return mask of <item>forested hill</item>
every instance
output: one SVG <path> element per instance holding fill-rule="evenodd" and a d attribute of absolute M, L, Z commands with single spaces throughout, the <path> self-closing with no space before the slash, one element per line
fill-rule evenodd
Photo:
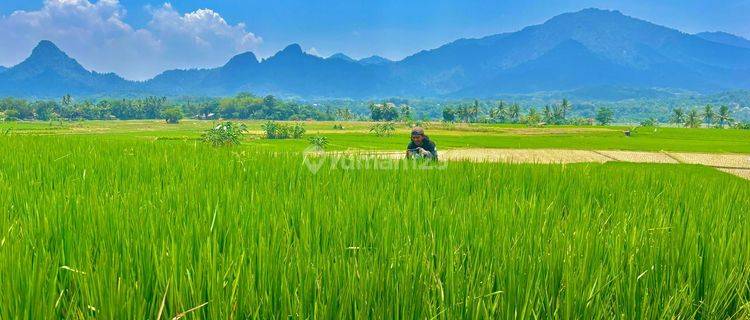
<path fill-rule="evenodd" d="M 260 60 L 252 53 L 243 53 L 231 59 L 225 65 L 212 69 L 170 70 L 146 82 L 128 81 L 114 74 L 103 74 L 87 70 L 49 41 L 42 41 L 27 60 L 0 73 L 0 95 L 43 98 L 58 97 L 65 93 L 88 96 L 191 95 L 230 95 L 241 92 L 311 99 L 332 98 L 426 97 L 439 98 L 489 98 L 503 95 L 549 92 L 589 91 L 593 88 L 663 89 L 707 93 L 750 88 L 750 48 L 746 39 L 723 33 L 704 33 L 693 35 L 624 15 L 617 11 L 588 9 L 554 17 L 542 24 L 528 27 L 516 32 L 499 34 L 477 39 L 461 39 L 432 50 L 421 51 L 400 61 L 391 61 L 378 57 L 356 60 L 342 54 L 324 58 L 305 53 L 299 45 L 293 44 L 269 58 Z"/>

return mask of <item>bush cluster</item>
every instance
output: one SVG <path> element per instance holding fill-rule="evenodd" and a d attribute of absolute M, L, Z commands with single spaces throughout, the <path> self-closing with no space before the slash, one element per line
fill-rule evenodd
<path fill-rule="evenodd" d="M 280 123 L 274 121 L 270 121 L 261 126 L 265 132 L 266 138 L 271 139 L 299 139 L 303 136 L 306 131 L 306 129 L 299 123 L 290 124 Z"/>

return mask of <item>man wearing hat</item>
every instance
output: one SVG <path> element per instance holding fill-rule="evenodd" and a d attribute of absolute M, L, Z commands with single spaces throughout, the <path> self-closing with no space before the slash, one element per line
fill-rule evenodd
<path fill-rule="evenodd" d="M 428 138 L 425 134 L 423 128 L 419 127 L 412 128 L 411 137 L 411 141 L 407 148 L 407 158 L 411 159 L 414 158 L 422 158 L 426 159 L 437 160 L 438 156 L 435 143 Z"/>

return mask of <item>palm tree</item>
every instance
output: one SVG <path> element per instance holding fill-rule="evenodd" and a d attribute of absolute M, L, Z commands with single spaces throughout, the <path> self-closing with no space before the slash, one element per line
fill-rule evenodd
<path fill-rule="evenodd" d="M 456 114 L 460 120 L 461 119 L 464 122 L 468 123 L 469 121 L 469 111 L 468 107 L 464 106 L 460 106 L 462 107 L 457 108 Z"/>
<path fill-rule="evenodd" d="M 505 122 L 505 117 L 506 109 L 504 104 L 501 100 L 496 108 L 491 108 L 490 111 L 490 119 L 491 117 L 494 122 Z"/>
<path fill-rule="evenodd" d="M 518 121 L 520 114 L 520 106 L 517 104 L 513 104 L 508 110 L 508 117 L 512 120 L 510 121 L 516 122 Z"/>
<path fill-rule="evenodd" d="M 690 128 L 699 128 L 701 124 L 701 116 L 697 109 L 691 109 L 691 110 L 687 115 L 684 126 Z"/>
<path fill-rule="evenodd" d="M 540 121 L 540 117 L 538 113 L 534 107 L 531 107 L 526 117 L 525 121 L 527 125 L 534 126 L 538 125 Z"/>
<path fill-rule="evenodd" d="M 721 128 L 724 128 L 725 124 L 726 123 L 730 123 L 734 120 L 731 117 L 731 112 L 728 106 L 724 105 L 722 105 L 719 110 L 718 115 L 717 114 L 719 124 L 717 125 Z"/>
<path fill-rule="evenodd" d="M 553 122 L 554 118 L 554 114 L 552 110 L 549 105 L 547 105 L 544 107 L 543 114 L 543 118 L 545 123 L 549 124 Z"/>
<path fill-rule="evenodd" d="M 479 113 L 480 111 L 479 101 L 477 100 L 475 100 L 473 105 L 469 108 L 469 115 L 471 118 L 473 122 L 477 122 Z"/>
<path fill-rule="evenodd" d="M 709 104 L 704 107 L 704 110 L 703 115 L 705 123 L 710 127 L 714 122 L 716 115 L 715 111 L 714 113 L 713 107 Z"/>
<path fill-rule="evenodd" d="M 677 108 L 673 110 L 673 114 L 671 118 L 671 122 L 677 125 L 681 125 L 685 123 L 685 113 L 684 109 L 680 108 Z"/>
<path fill-rule="evenodd" d="M 561 111 L 562 111 L 560 120 L 563 121 L 565 120 L 568 113 L 568 112 L 572 110 L 572 106 L 567 99 L 563 99 L 561 106 Z"/>

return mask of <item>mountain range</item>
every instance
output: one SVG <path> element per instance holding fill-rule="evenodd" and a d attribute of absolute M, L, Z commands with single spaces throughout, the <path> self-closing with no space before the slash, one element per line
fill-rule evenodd
<path fill-rule="evenodd" d="M 587 9 L 554 17 L 542 24 L 528 27 L 516 32 L 499 34 L 476 39 L 461 39 L 431 50 L 424 50 L 396 62 L 377 56 L 356 60 L 340 53 L 324 58 L 305 53 L 299 45 L 292 44 L 269 58 L 260 60 L 251 52 L 239 54 L 222 66 L 211 69 L 169 70 L 147 81 L 128 81 L 115 74 L 104 74 L 87 70 L 49 41 L 42 41 L 25 61 L 6 70 L 0 69 L 0 95 L 46 98 L 70 94 L 82 96 L 187 95 L 229 95 L 244 91 L 288 97 L 319 98 L 440 97 L 460 98 L 467 97 L 487 98 L 504 94 L 517 94 L 541 92 L 590 91 L 594 88 L 628 88 L 629 93 L 651 88 L 683 90 L 705 93 L 739 89 L 750 89 L 750 40 L 722 32 L 701 33 L 693 35 L 624 15 L 618 11 Z"/>

